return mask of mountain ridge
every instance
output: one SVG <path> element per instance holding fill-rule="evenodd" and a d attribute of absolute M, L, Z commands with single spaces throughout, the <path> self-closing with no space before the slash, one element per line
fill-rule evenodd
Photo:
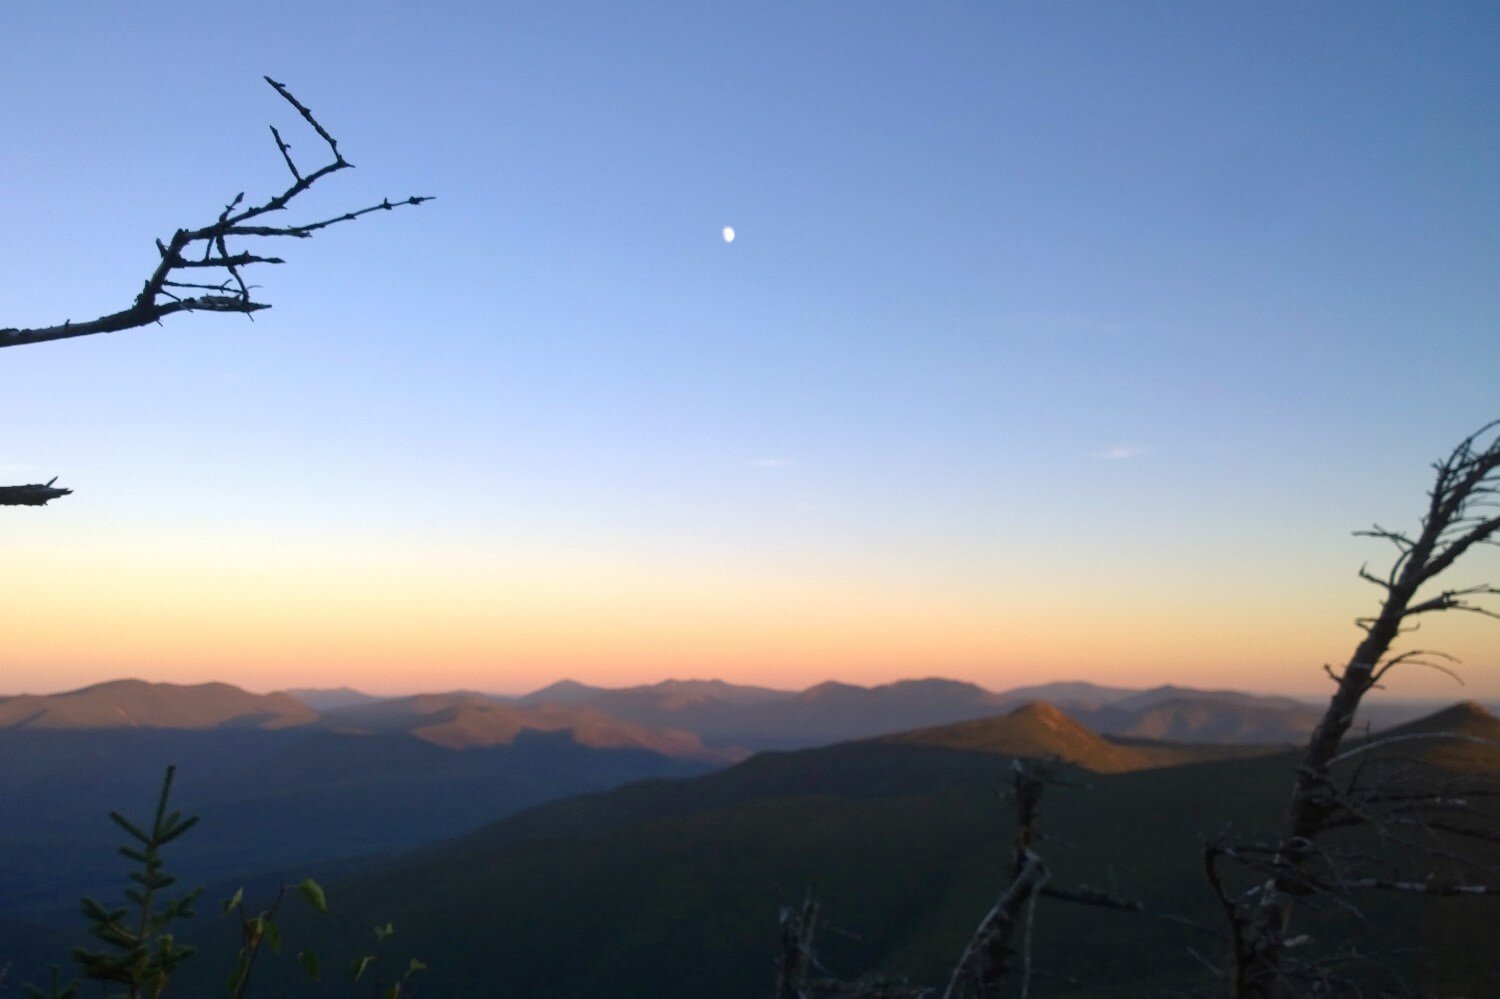
<path fill-rule="evenodd" d="M 917 982 L 942 980 L 1008 873 L 1009 818 L 995 806 L 994 785 L 1006 770 L 1004 753 L 958 750 L 898 735 L 806 750 L 762 753 L 728 770 L 681 781 L 648 781 L 538 807 L 335 886 L 342 904 L 336 918 L 355 928 L 378 916 L 410 929 L 404 945 L 432 962 L 428 986 L 442 990 L 483 979 L 498 991 L 543 995 L 649 994 L 663 997 L 764 995 L 771 975 L 777 906 L 794 903 L 814 881 L 828 919 L 849 933 L 819 936 L 819 956 L 833 976 L 872 971 Z M 1275 828 L 1299 754 L 1287 752 L 1111 773 L 1083 773 L 1047 795 L 1044 850 L 1057 884 L 1121 884 L 1120 892 L 1209 927 L 1218 913 L 1201 871 L 1202 839 L 1226 828 Z M 1036 960 L 1041 967 L 1077 967 L 1088 995 L 1157 995 L 1201 986 L 1194 963 L 1162 958 L 1201 944 L 1197 929 L 1084 907 L 1047 904 L 1037 919 Z M 1462 937 L 1440 964 L 1412 969 L 1416 983 L 1433 994 L 1471 994 L 1486 973 L 1483 940 L 1495 903 L 1432 899 L 1421 904 L 1442 908 L 1446 928 Z M 1079 737 L 1082 726 L 1053 705 L 1029 704 L 983 724 Z M 1423 718 L 1412 732 L 1499 723 L 1473 707 Z M 1409 943 L 1407 924 L 1378 920 L 1361 924 L 1362 941 L 1374 942 L 1381 928 Z M 629 900 L 625 905 L 600 906 L 599 898 Z"/>
<path fill-rule="evenodd" d="M 766 749 L 796 749 L 976 720 L 1001 714 L 1031 700 L 1046 700 L 1099 734 L 1191 743 L 1296 743 L 1305 739 L 1322 715 L 1319 707 L 1292 698 L 1167 685 L 1143 689 L 1105 687 L 1081 681 L 1066 681 L 996 692 L 966 681 L 927 676 L 866 687 L 830 679 L 797 692 L 731 684 L 717 679 L 671 679 L 636 687 L 602 688 L 564 679 L 517 698 L 467 691 L 379 698 L 348 688 L 302 689 L 255 695 L 228 684 L 158 684 L 136 679 L 111 681 L 57 694 L 0 697 L 0 729 L 26 727 L 70 729 L 125 727 L 205 728 L 232 727 L 283 728 L 370 720 L 392 712 L 416 711 L 425 698 L 463 699 L 446 705 L 455 715 L 404 725 L 420 738 L 454 749 L 509 742 L 518 730 L 577 731 L 584 745 L 635 746 L 724 762 Z M 1386 725 L 1411 719 L 1419 708 L 1376 704 L 1360 716 Z"/>
<path fill-rule="evenodd" d="M 0 729 L 175 728 L 191 729 L 228 727 L 283 728 L 312 723 L 318 717 L 315 710 L 287 693 L 253 694 L 226 683 L 214 682 L 187 685 L 152 682 L 131 678 L 105 682 L 53 695 L 18 695 L 0 698 Z"/>
<path fill-rule="evenodd" d="M 584 747 L 604 749 L 634 748 L 652 751 L 670 757 L 729 763 L 730 757 L 709 750 L 696 735 L 682 730 L 650 728 L 623 721 L 595 708 L 546 702 L 535 705 L 518 705 L 473 692 L 422 694 L 325 711 L 319 725 L 347 733 L 382 733 L 401 732 L 445 748 L 456 750 L 513 744 L 522 732 L 571 733 L 571 739 Z"/>

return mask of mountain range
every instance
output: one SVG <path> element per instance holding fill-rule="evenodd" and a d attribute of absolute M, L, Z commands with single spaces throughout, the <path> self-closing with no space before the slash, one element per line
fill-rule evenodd
<path fill-rule="evenodd" d="M 402 733 L 453 750 L 513 744 L 523 732 L 561 733 L 578 745 L 601 749 L 631 748 L 651 751 L 669 757 L 724 762 L 727 756 L 710 752 L 695 734 L 674 729 L 647 727 L 614 717 L 594 707 L 546 702 L 526 706 L 501 702 L 478 693 L 452 693 L 379 700 L 331 709 L 323 713 L 319 724 L 338 732 L 363 734 Z"/>
<path fill-rule="evenodd" d="M 794 749 L 987 717 L 1029 701 L 1047 701 L 1101 734 L 1196 742 L 1259 743 L 1300 742 L 1321 715 L 1321 707 L 1291 698 L 1171 686 L 1135 689 L 1066 682 L 994 692 L 970 683 L 929 677 L 868 687 L 829 681 L 797 692 L 737 685 L 715 680 L 674 680 L 627 688 L 602 688 L 564 680 L 518 698 L 464 691 L 382 699 L 350 688 L 308 689 L 260 695 L 221 683 L 182 686 L 123 679 L 61 694 L 0 697 L 0 730 L 144 728 L 177 729 L 326 729 L 351 733 L 404 733 L 455 750 L 509 744 L 522 732 L 566 732 L 572 741 L 597 748 L 638 748 L 678 758 L 723 763 L 764 749 Z M 1368 719 L 1378 729 L 1419 715 L 1427 705 L 1376 705 Z"/>
<path fill-rule="evenodd" d="M 1053 755 L 1071 761 L 1045 799 L 1043 851 L 1058 885 L 1085 885 L 1134 898 L 1170 919 L 1047 902 L 1037 908 L 1032 947 L 1036 995 L 1153 996 L 1215 987 L 1191 952 L 1219 959 L 1221 915 L 1202 875 L 1202 842 L 1226 830 L 1275 828 L 1298 754 L 1220 746 L 1205 749 L 1102 738 L 1050 705 L 1031 703 L 989 719 L 806 750 L 761 753 L 731 768 L 695 778 L 645 782 L 549 803 L 333 884 L 331 917 L 296 913 L 284 932 L 325 952 L 358 946 L 368 926 L 393 922 L 400 943 L 390 957 L 417 956 L 431 966 L 422 986 L 436 994 L 723 996 L 761 996 L 771 990 L 778 914 L 816 885 L 825 916 L 817 954 L 825 973 L 852 979 L 865 972 L 918 983 L 940 983 L 1006 877 L 1012 817 L 994 793 L 1015 756 Z M 1373 900 L 1354 916 L 1334 906 L 1310 919 L 1316 944 L 1354 937 L 1372 968 L 1384 959 L 1422 995 L 1488 994 L 1500 965 L 1492 946 L 1500 899 L 1402 897 L 1397 905 Z M 1372 756 L 1430 768 L 1435 782 L 1500 774 L 1500 722 L 1479 705 L 1465 703 L 1395 731 L 1401 749 Z M 271 974 L 279 995 L 303 995 L 285 960 Z"/>
<path fill-rule="evenodd" d="M 276 729 L 315 723 L 319 713 L 307 703 L 286 693 L 255 695 L 225 683 L 178 685 L 119 679 L 60 694 L 0 697 L 0 729 L 32 729 L 170 728 L 181 729 L 244 728 Z"/>
<path fill-rule="evenodd" d="M 177 791 L 199 816 L 208 835 L 186 839 L 178 853 L 179 872 L 198 881 L 339 864 L 452 836 L 543 801 L 645 778 L 698 774 L 729 762 L 689 734 L 647 730 L 585 708 L 519 707 L 478 695 L 454 694 L 401 699 L 362 698 L 322 713 L 286 693 L 259 695 L 218 683 L 183 686 L 124 679 L 57 695 L 0 698 L 0 917 L 32 917 L 50 912 L 71 914 L 80 895 L 100 892 L 117 878 L 116 835 L 106 815 L 114 806 L 150 800 L 168 764 L 178 766 Z"/>
<path fill-rule="evenodd" d="M 638 984 L 647 981 L 650 948 L 687 947 L 681 988 L 650 986 L 650 994 L 696 994 L 716 975 L 729 995 L 762 992 L 768 915 L 814 880 L 882 928 L 860 946 L 830 945 L 849 962 L 925 976 L 976 896 L 963 863 L 993 864 L 999 856 L 992 791 L 1008 757 L 1054 756 L 1079 769 L 1099 810 L 1079 810 L 1071 793 L 1058 795 L 1059 825 L 1122 872 L 1141 866 L 1107 841 L 1145 816 L 1181 816 L 1202 834 L 1230 821 L 1271 823 L 1287 785 L 1288 758 L 1276 745 L 1303 738 L 1314 709 L 1291 699 L 1170 687 L 1136 690 L 1069 683 L 997 693 L 954 681 L 927 678 L 868 688 L 827 682 L 798 693 L 696 680 L 610 690 L 566 681 L 516 699 L 465 691 L 382 699 L 348 689 L 255 695 L 225 684 L 181 686 L 120 680 L 58 695 L 0 697 L 0 919 L 21 981 L 29 958 L 57 957 L 59 933 L 76 922 L 74 902 L 82 894 L 108 895 L 119 881 L 118 832 L 103 816 L 110 808 L 136 813 L 153 799 L 165 765 L 179 764 L 176 803 L 203 818 L 198 830 L 173 846 L 172 869 L 188 882 L 266 887 L 310 875 L 336 880 L 350 919 L 393 918 L 410 927 L 415 954 L 444 960 L 450 986 L 473 974 L 457 927 L 477 918 L 514 960 L 518 994 L 599 995 L 552 946 L 569 936 L 613 942 L 602 955 L 585 945 L 590 967 Z M 1429 717 L 1421 730 L 1493 736 L 1494 719 L 1476 706 Z M 1422 751 L 1451 768 L 1495 767 L 1482 743 L 1441 743 Z M 594 890 L 630 901 L 580 920 Z M 471 912 L 480 891 L 505 897 L 492 916 Z M 861 882 L 859 871 L 895 878 L 886 889 Z M 1126 841 L 1155 851 L 1148 835 L 1131 833 Z M 341 914 L 328 932 L 356 933 Z"/>
<path fill-rule="evenodd" d="M 720 681 L 666 681 L 652 685 L 613 689 L 562 681 L 512 700 L 519 705 L 559 704 L 595 708 L 617 718 L 652 727 L 674 728 L 697 734 L 707 746 L 750 751 L 799 748 L 987 717 L 1029 701 L 1047 701 L 1101 734 L 1197 742 L 1294 743 L 1306 739 L 1322 713 L 1322 706 L 1286 697 L 1166 685 L 1149 689 L 1110 687 L 1077 681 L 1046 684 L 993 692 L 971 683 L 929 677 L 869 687 L 827 681 L 799 692 L 729 685 Z M 1372 704 L 1364 716 L 1374 728 L 1388 727 L 1434 709 L 1437 704 Z"/>

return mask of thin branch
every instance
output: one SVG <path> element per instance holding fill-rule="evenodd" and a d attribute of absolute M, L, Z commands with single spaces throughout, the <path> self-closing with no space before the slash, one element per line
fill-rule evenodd
<path fill-rule="evenodd" d="M 1500 747 L 1500 743 L 1479 737 L 1453 732 L 1433 732 L 1393 736 L 1361 744 L 1330 759 L 1326 765 L 1330 767 L 1363 753 L 1410 741 L 1440 739 L 1469 742 L 1489 747 Z"/>
<path fill-rule="evenodd" d="M 275 89 L 287 102 L 291 104 L 325 141 L 328 145 L 337 163 L 343 164 L 347 163 L 338 150 L 336 141 L 323 127 L 316 119 L 310 110 L 299 102 L 284 84 L 277 81 L 268 76 L 264 76 L 265 81 Z"/>
<path fill-rule="evenodd" d="M 0 505 L 13 506 L 42 506 L 54 499 L 71 494 L 71 489 L 54 486 L 56 477 L 44 484 L 34 484 L 0 487 Z"/>
<path fill-rule="evenodd" d="M 1352 889 L 1381 890 L 1437 896 L 1469 896 L 1500 895 L 1500 885 L 1460 883 L 1454 884 L 1419 881 L 1396 881 L 1371 877 L 1353 880 L 1345 883 L 1345 887 Z"/>
<path fill-rule="evenodd" d="M 776 995 L 779 999 L 798 999 L 805 994 L 809 975 L 816 964 L 813 949 L 813 942 L 820 907 L 814 890 L 810 887 L 800 908 L 783 907 L 780 914 L 781 955 L 778 964 Z"/>
<path fill-rule="evenodd" d="M 275 125 L 269 126 L 275 142 L 295 182 L 301 182 L 303 178 L 297 169 L 290 155 L 290 147 L 282 138 Z"/>
<path fill-rule="evenodd" d="M 1069 889 L 1046 885 L 1039 891 L 1042 896 L 1080 904 L 1143 915 L 1187 926 L 1217 935 L 1218 933 L 1189 918 L 1152 910 L 1143 903 L 1084 885 Z"/>
<path fill-rule="evenodd" d="M 130 307 L 84 322 L 69 321 L 50 327 L 0 329 L 0 347 L 51 341 L 94 334 L 116 332 L 148 326 L 180 311 L 238 312 L 248 316 L 271 305 L 254 301 L 239 269 L 256 264 L 280 264 L 281 258 L 243 250 L 231 252 L 226 241 L 230 238 L 309 237 L 320 230 L 377 211 L 390 211 L 401 206 L 415 206 L 432 199 L 424 195 L 391 201 L 388 197 L 379 203 L 318 221 L 284 226 L 246 224 L 261 216 L 285 209 L 294 199 L 328 174 L 353 167 L 338 150 L 337 142 L 309 110 L 283 84 L 267 77 L 266 82 L 297 111 L 327 145 L 332 159 L 308 174 L 299 170 L 290 156 L 290 146 L 275 127 L 271 129 L 278 151 L 293 176 L 293 184 L 257 205 L 243 207 L 243 192 L 230 202 L 212 223 L 201 227 L 177 229 L 168 240 L 157 240 L 159 260 Z M 226 271 L 226 280 L 218 285 L 174 280 L 180 270 L 206 268 Z M 170 288 L 208 290 L 216 293 L 185 297 L 166 291 Z"/>
<path fill-rule="evenodd" d="M 1416 545 L 1406 534 L 1388 530 L 1381 527 L 1378 524 L 1367 530 L 1360 530 L 1352 532 L 1354 536 L 1360 536 L 1378 538 L 1391 541 L 1402 553 L 1410 552 Z"/>
<path fill-rule="evenodd" d="M 964 983 L 973 980 L 982 994 L 990 979 L 983 959 L 997 944 L 1006 948 L 1024 907 L 1038 891 L 1045 886 L 1050 876 L 1046 866 L 1038 856 L 1032 854 L 1024 859 L 1019 871 L 999 898 L 983 918 L 971 937 L 954 969 L 942 999 L 954 999 L 961 995 Z"/>
<path fill-rule="evenodd" d="M 1481 607 L 1467 603 L 1463 598 L 1467 596 L 1480 595 L 1500 595 L 1500 588 L 1486 584 L 1465 588 L 1445 591 L 1439 595 L 1421 603 L 1409 606 L 1404 612 L 1406 616 L 1448 610 L 1459 610 L 1479 613 L 1487 616 L 1500 618 L 1500 615 Z"/>
<path fill-rule="evenodd" d="M 1463 686 L 1464 682 L 1461 676 L 1454 670 L 1445 665 L 1420 657 L 1429 656 L 1457 665 L 1461 662 L 1457 657 L 1437 650 L 1411 650 L 1389 659 L 1379 666 L 1372 675 L 1372 680 L 1378 683 L 1390 670 L 1399 665 L 1415 665 L 1424 666 L 1445 674 Z"/>

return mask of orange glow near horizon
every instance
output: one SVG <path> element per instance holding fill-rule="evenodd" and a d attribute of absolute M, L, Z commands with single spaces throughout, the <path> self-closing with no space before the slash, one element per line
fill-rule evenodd
<path fill-rule="evenodd" d="M 1013 587 L 905 583 L 897 574 L 784 573 L 620 559 L 509 558 L 503 564 L 470 552 L 235 542 L 196 545 L 119 544 L 19 552 L 24 585 L 3 584 L 10 623 L 0 693 L 50 692 L 126 676 L 177 683 L 222 680 L 254 690 L 349 685 L 378 695 L 461 688 L 517 694 L 565 677 L 602 686 L 628 686 L 677 676 L 798 689 L 829 679 L 866 685 L 929 675 L 965 679 L 996 689 L 1067 678 L 1131 687 L 1165 683 L 1314 695 L 1327 689 L 1320 665 L 1343 660 L 1358 638 L 1349 620 L 1362 609 L 1352 588 L 1317 605 L 1301 594 L 1192 585 L 1135 593 L 1106 579 L 1082 591 L 1036 573 Z M 1394 689 L 1409 696 L 1491 697 L 1500 687 L 1485 621 L 1457 620 L 1443 623 L 1442 646 L 1464 658 L 1469 687 L 1414 673 Z"/>
<path fill-rule="evenodd" d="M 72 493 L 43 508 L 0 507 L 0 692 L 57 691 L 117 678 L 230 682 L 252 690 L 348 685 L 380 694 L 464 688 L 516 693 L 566 677 L 611 687 L 693 676 L 789 688 L 940 675 L 996 688 L 1060 680 L 1322 694 L 1380 595 L 1354 573 L 1390 565 L 1390 541 L 1349 536 L 1375 522 L 1411 532 L 1427 511 L 1432 465 L 1500 414 L 1494 125 L 1500 4 L 1387 4 L 1358 22 L 1320 5 L 1159 5 L 1003 4 L 703 4 L 689 17 L 635 17 L 627 4 L 506 4 L 449 15 L 414 4 L 302 4 L 298 33 L 238 32 L 233 66 L 284 74 L 361 165 L 291 203 L 289 225 L 411 194 L 439 199 L 273 248 L 288 265 L 255 267 L 257 321 L 196 309 L 138 330 L 7 349 L 0 487 L 53 479 Z M 6 208 L 3 328 L 83 322 L 125 307 L 166 227 L 213 215 L 227 193 L 266 198 L 289 178 L 264 124 L 309 155 L 322 140 L 255 72 L 202 74 L 181 52 L 242 27 L 236 6 L 197 2 L 145 19 L 124 3 L 11 3 L 4 8 L 10 131 L 25 154 L 0 157 Z M 1394 683 L 1397 695 L 1500 699 L 1500 621 L 1429 613 L 1411 643 L 1461 656 L 1467 686 L 1416 668 Z M 1500 582 L 1500 548 L 1474 546 L 1442 586 Z M 174 114 L 176 93 L 193 93 L 196 113 Z"/>

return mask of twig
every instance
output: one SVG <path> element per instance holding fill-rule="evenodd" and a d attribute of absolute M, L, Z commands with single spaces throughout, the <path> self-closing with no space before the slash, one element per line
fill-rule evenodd
<path fill-rule="evenodd" d="M 340 153 L 337 142 L 312 113 L 281 83 L 266 76 L 267 83 L 300 114 L 326 144 L 332 159 L 308 173 L 298 169 L 292 157 L 290 146 L 273 125 L 271 131 L 279 153 L 292 175 L 292 184 L 258 204 L 244 207 L 244 193 L 238 194 L 210 225 L 177 229 L 168 240 L 157 240 L 159 261 L 131 305 L 124 309 L 84 322 L 67 321 L 50 327 L 0 329 L 0 348 L 144 327 L 180 312 L 203 311 L 251 314 L 271 307 L 266 303 L 254 301 L 240 269 L 257 264 L 281 264 L 283 258 L 246 251 L 231 252 L 226 241 L 232 237 L 279 237 L 308 238 L 321 229 L 375 212 L 416 205 L 432 199 L 428 196 L 414 196 L 393 201 L 387 198 L 376 204 L 314 222 L 280 226 L 248 224 L 264 215 L 284 210 L 298 196 L 329 174 L 354 167 Z M 181 270 L 222 268 L 227 280 L 216 285 L 173 280 Z M 167 287 L 213 290 L 216 294 L 183 297 L 166 291 Z"/>
<path fill-rule="evenodd" d="M 35 484 L 0 487 L 0 505 L 17 506 L 21 505 L 42 506 L 54 499 L 71 494 L 72 490 L 68 488 L 55 487 L 56 477 L 43 484 Z"/>

